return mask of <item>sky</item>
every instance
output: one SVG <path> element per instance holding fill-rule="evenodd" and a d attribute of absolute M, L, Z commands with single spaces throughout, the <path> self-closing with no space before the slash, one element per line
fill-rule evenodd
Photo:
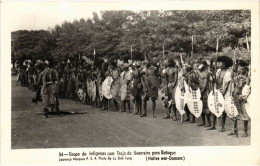
<path fill-rule="evenodd" d="M 42 29 L 47 30 L 48 28 L 52 28 L 57 24 L 61 25 L 65 21 L 73 22 L 76 18 L 78 20 L 82 18 L 87 19 L 92 17 L 94 11 L 100 14 L 100 10 L 99 6 L 88 3 L 83 3 L 85 4 L 74 2 L 76 3 L 56 3 L 58 2 L 40 3 L 31 2 L 29 3 L 9 3 L 3 4 L 4 7 L 2 15 L 8 15 L 7 19 L 3 21 L 9 26 L 11 31 L 22 30 L 38 30 Z"/>
<path fill-rule="evenodd" d="M 221 10 L 223 5 L 220 1 L 219 3 L 203 6 L 206 2 L 196 2 L 196 5 L 192 5 L 188 2 L 180 2 L 172 4 L 168 2 L 169 3 L 163 3 L 159 1 L 151 2 L 148 3 L 144 1 L 135 1 L 120 0 L 126 2 L 116 2 L 114 1 L 106 2 L 106 0 L 97 2 L 90 2 L 92 1 L 84 2 L 77 1 L 71 2 L 67 1 L 50 1 L 48 2 L 44 1 L 36 2 L 32 0 L 30 1 L 22 1 L 3 1 L 0 3 L 1 7 L 1 28 L 9 29 L 7 31 L 26 30 L 39 30 L 41 29 L 46 30 L 49 28 L 53 28 L 56 24 L 61 25 L 65 21 L 73 22 L 76 18 L 78 20 L 82 18 L 86 19 L 88 18 L 92 18 L 92 13 L 95 12 L 99 14 L 101 10 L 132 10 L 136 11 L 141 10 L 167 10 L 178 9 L 185 10 L 208 9 L 219 9 L 218 5 L 222 5 L 220 8 Z M 240 8 L 244 5 L 242 3 L 234 4 L 239 6 L 236 8 Z M 234 8 L 237 6 L 229 6 L 227 8 Z"/>

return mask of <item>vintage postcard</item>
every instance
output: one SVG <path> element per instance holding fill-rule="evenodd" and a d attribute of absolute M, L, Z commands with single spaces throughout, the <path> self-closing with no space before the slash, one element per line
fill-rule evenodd
<path fill-rule="evenodd" d="M 259 1 L 112 1 L 1 1 L 1 156 L 1 165 L 145 165 L 260 165 L 260 153 L 259 78 L 260 74 L 259 41 Z"/>

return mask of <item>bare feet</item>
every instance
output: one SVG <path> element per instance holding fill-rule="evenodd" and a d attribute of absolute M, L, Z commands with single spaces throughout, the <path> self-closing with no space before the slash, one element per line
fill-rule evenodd
<path fill-rule="evenodd" d="M 198 126 L 205 126 L 205 124 L 199 123 Z"/>
<path fill-rule="evenodd" d="M 186 122 L 190 121 L 190 119 L 186 119 L 186 120 L 183 121 Z"/>
<path fill-rule="evenodd" d="M 139 117 L 144 117 L 148 115 L 146 114 L 144 114 Z"/>
<path fill-rule="evenodd" d="M 176 115 L 172 117 L 173 122 L 174 121 L 177 121 L 177 116 Z"/>
<path fill-rule="evenodd" d="M 221 132 L 225 132 L 225 128 L 223 127 L 218 131 Z"/>
<path fill-rule="evenodd" d="M 242 136 L 243 137 L 248 137 L 248 136 L 247 132 L 244 132 Z"/>
<path fill-rule="evenodd" d="M 162 119 L 169 119 L 171 117 L 169 116 L 165 116 L 167 117 L 163 117 Z"/>
<path fill-rule="evenodd" d="M 228 136 L 233 136 L 234 134 L 233 130 L 232 132 L 228 133 Z"/>
<path fill-rule="evenodd" d="M 213 126 L 207 129 L 208 130 L 216 130 L 216 128 L 217 127 Z"/>
<path fill-rule="evenodd" d="M 211 125 L 209 124 L 205 125 L 202 127 L 211 127 Z"/>

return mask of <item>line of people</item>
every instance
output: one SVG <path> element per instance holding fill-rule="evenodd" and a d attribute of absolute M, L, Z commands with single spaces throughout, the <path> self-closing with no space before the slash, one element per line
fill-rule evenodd
<path fill-rule="evenodd" d="M 131 113 L 131 101 L 134 106 L 134 114 L 139 115 L 142 117 L 147 117 L 147 103 L 151 97 L 152 105 L 152 116 L 155 117 L 156 101 L 159 100 L 164 105 L 166 112 L 165 120 L 171 118 L 175 121 L 179 119 L 177 117 L 176 98 L 175 92 L 178 85 L 182 91 L 185 92 L 184 81 L 194 91 L 199 88 L 201 93 L 201 98 L 203 105 L 203 109 L 199 126 L 203 126 L 210 130 L 216 130 L 216 123 L 218 119 L 220 125 L 219 131 L 224 132 L 227 114 L 224 111 L 219 119 L 209 110 L 208 103 L 208 94 L 215 88 L 221 92 L 224 98 L 233 97 L 235 104 L 239 113 L 238 116 L 232 117 L 233 125 L 232 132 L 228 134 L 238 137 L 237 121 L 240 120 L 244 121 L 244 130 L 243 137 L 248 137 L 248 123 L 250 119 L 246 108 L 247 98 L 251 92 L 249 88 L 246 96 L 242 93 L 244 86 L 250 87 L 250 67 L 249 63 L 242 60 L 238 60 L 234 61 L 226 56 L 219 56 L 216 60 L 202 59 L 183 61 L 177 58 L 169 58 L 162 63 L 155 61 L 136 61 L 133 63 L 124 63 L 120 66 L 116 60 L 112 58 L 106 62 L 104 61 L 90 63 L 83 60 L 73 65 L 70 61 L 59 63 L 50 68 L 48 62 L 31 64 L 32 71 L 29 77 L 35 78 L 38 87 L 36 95 L 36 101 L 42 97 L 45 105 L 44 109 L 46 118 L 48 115 L 48 107 L 52 110 L 57 109 L 58 97 L 70 99 L 79 100 L 94 107 L 98 107 L 102 110 L 110 110 Z M 102 84 L 107 77 L 112 77 L 114 81 L 122 78 L 127 85 L 126 96 L 122 103 L 118 103 L 114 98 L 108 100 L 102 93 Z M 196 118 L 191 113 L 187 105 L 185 105 L 185 122 L 195 123 Z M 90 95 L 91 91 L 89 83 L 94 82 L 94 86 L 95 95 Z M 79 97 L 80 95 L 85 97 Z"/>

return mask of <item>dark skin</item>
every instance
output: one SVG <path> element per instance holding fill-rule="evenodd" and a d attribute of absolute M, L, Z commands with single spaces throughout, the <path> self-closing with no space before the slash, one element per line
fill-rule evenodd
<path fill-rule="evenodd" d="M 126 104 L 128 107 L 128 113 L 131 113 L 130 108 L 130 101 L 125 100 L 123 101 L 124 113 L 126 110 Z M 127 87 L 130 83 L 130 80 L 126 80 Z M 126 66 L 124 69 L 125 72 L 128 72 L 128 68 Z"/>
<path fill-rule="evenodd" d="M 238 119 L 235 116 L 233 119 L 232 117 L 233 125 L 233 131 L 227 135 L 235 135 L 233 136 L 238 137 L 237 122 Z M 238 76 L 238 77 L 241 76 L 247 76 L 248 74 L 248 72 L 246 68 L 240 68 L 237 70 Z M 247 131 L 248 129 L 248 120 L 244 120 L 244 132 L 242 136 L 243 137 L 247 137 L 248 135 Z M 240 102 L 246 101 L 246 100 L 248 96 L 240 96 L 239 99 Z M 249 85 L 249 81 L 250 77 L 248 77 L 247 81 L 246 79 L 246 84 Z M 235 86 L 240 86 L 236 84 L 238 82 L 235 82 Z"/>
<path fill-rule="evenodd" d="M 147 116 L 146 109 L 147 111 L 147 102 L 149 98 L 147 95 L 148 94 L 146 94 L 143 100 L 144 100 L 143 104 L 144 108 L 144 114 L 140 116 L 142 117 Z M 145 74 L 147 77 L 151 75 L 151 76 L 156 75 L 154 70 L 152 70 L 150 65 L 147 65 L 147 69 L 145 73 Z M 156 97 L 151 97 L 152 103 L 153 118 L 155 118 L 155 114 L 154 116 L 156 104 Z"/>
<path fill-rule="evenodd" d="M 136 114 L 142 115 L 142 100 L 140 94 L 139 96 L 135 96 L 137 97 L 133 100 L 133 102 L 135 105 L 137 109 L 137 112 L 134 114 L 138 115 Z M 141 77 L 140 73 L 138 69 L 138 66 L 134 66 L 133 69 L 133 81 L 136 82 L 141 82 Z"/>
<path fill-rule="evenodd" d="M 191 71 L 193 70 L 193 69 L 189 67 L 190 68 L 186 68 L 186 75 L 185 79 L 187 83 L 189 86 L 190 87 L 194 90 L 195 90 L 199 87 L 197 87 L 198 85 L 193 82 L 193 77 L 195 77 L 195 73 Z M 187 105 L 185 107 L 185 111 L 187 115 L 187 119 L 183 122 L 187 122 L 190 121 L 190 123 L 195 123 L 195 117 L 196 116 L 192 115 L 192 120 L 190 120 L 190 112 Z"/>
<path fill-rule="evenodd" d="M 178 69 L 173 66 L 169 64 L 167 64 L 168 68 L 166 70 L 165 74 L 167 85 L 168 83 L 167 88 L 168 88 L 167 91 L 172 91 L 175 86 L 177 85 L 178 75 Z M 172 110 L 173 104 L 170 104 L 166 109 L 166 117 L 163 119 L 167 119 L 170 118 L 171 108 Z M 177 120 L 176 115 L 176 107 L 174 107 L 173 110 L 174 115 L 173 116 L 173 120 Z M 172 98 L 172 96 L 171 96 L 173 92 L 169 92 L 169 93 L 170 96 L 167 97 Z M 170 89 L 169 87 L 170 84 Z"/>
<path fill-rule="evenodd" d="M 225 84 L 225 85 L 222 90 L 223 80 L 227 70 L 227 66 L 226 68 L 225 63 L 221 62 L 218 62 L 219 68 L 221 69 L 220 74 L 220 75 L 216 80 L 216 84 L 218 90 L 219 88 L 224 97 L 225 93 L 226 94 L 229 84 L 229 82 Z"/>
<path fill-rule="evenodd" d="M 209 88 L 210 75 L 208 71 L 207 73 L 207 66 L 203 66 L 200 70 L 201 74 L 200 75 L 199 84 L 201 91 L 202 96 Z M 211 127 L 210 126 L 210 114 L 206 114 L 202 112 L 201 116 L 202 118 L 202 124 L 199 124 L 199 126 Z M 206 125 L 205 117 L 206 115 L 207 119 L 208 125 Z"/>
<path fill-rule="evenodd" d="M 114 80 L 118 78 L 119 76 L 118 70 L 117 70 L 115 66 L 111 66 L 112 72 L 111 70 L 112 77 L 117 77 L 112 79 L 114 79 Z M 119 111 L 118 102 L 114 99 L 113 98 L 114 106 L 115 106 L 115 110 L 114 111 L 118 112 Z"/>
<path fill-rule="evenodd" d="M 217 64 L 219 69 L 220 68 L 221 70 L 219 75 L 220 76 L 216 78 L 216 88 L 220 90 L 220 91 L 223 95 L 224 97 L 226 93 L 229 85 L 230 83 L 231 82 L 226 83 L 223 88 L 223 81 L 226 71 L 227 73 L 227 68 L 224 62 L 218 62 Z M 222 117 L 221 115 L 221 129 L 218 131 L 223 132 L 225 131 L 225 129 L 226 113 L 223 113 Z M 214 117 L 213 122 L 213 126 L 208 130 L 215 130 L 216 117 Z"/>
<path fill-rule="evenodd" d="M 216 130 L 215 124 L 216 126 L 216 121 L 217 117 L 213 114 L 211 114 L 212 118 L 212 126 L 206 130 Z M 213 74 L 215 70 L 214 68 L 215 68 L 213 63 L 212 62 L 211 67 L 210 69 Z M 213 82 L 215 82 L 215 78 L 216 79 L 214 74 L 213 77 Z"/>
<path fill-rule="evenodd" d="M 106 78 L 108 77 L 110 73 L 109 74 L 108 66 L 103 63 L 102 66 L 101 73 L 103 74 L 99 75 L 102 77 L 102 81 L 101 79 L 102 83 L 105 79 Z M 101 108 L 101 112 L 103 110 L 108 110 L 108 99 L 103 96 L 102 104 L 104 108 L 102 110 Z"/>

